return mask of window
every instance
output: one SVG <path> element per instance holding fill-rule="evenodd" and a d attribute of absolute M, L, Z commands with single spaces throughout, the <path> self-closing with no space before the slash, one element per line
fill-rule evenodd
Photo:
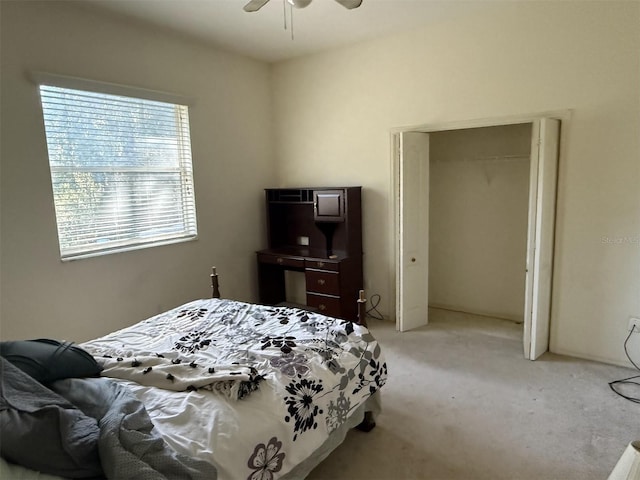
<path fill-rule="evenodd" d="M 64 260 L 195 239 L 197 232 L 188 111 L 188 106 L 161 101 L 39 84 L 49 157 L 61 256 Z"/>

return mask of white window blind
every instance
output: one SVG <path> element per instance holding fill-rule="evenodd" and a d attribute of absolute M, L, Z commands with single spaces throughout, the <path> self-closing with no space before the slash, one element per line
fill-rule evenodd
<path fill-rule="evenodd" d="M 62 260 L 194 239 L 197 232 L 188 111 L 188 106 L 151 100 L 45 85 L 39 85 L 43 110 L 61 254 Z"/>

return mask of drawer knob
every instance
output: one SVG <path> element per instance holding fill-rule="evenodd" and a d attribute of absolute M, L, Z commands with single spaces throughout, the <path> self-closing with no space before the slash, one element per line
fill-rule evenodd
<path fill-rule="evenodd" d="M 278 264 L 282 264 L 284 261 L 284 259 L 280 257 L 278 258 L 276 259 L 278 260 L 276 260 Z"/>
<path fill-rule="evenodd" d="M 325 280 L 323 279 L 318 279 L 317 281 L 319 285 L 323 285 L 325 284 Z"/>
<path fill-rule="evenodd" d="M 321 268 L 325 266 L 325 263 L 321 261 L 318 261 L 317 264 L 317 266 Z"/>
<path fill-rule="evenodd" d="M 319 306 L 318 307 L 320 311 L 323 311 L 327 309 L 325 308 L 327 308 L 325 304 L 319 304 Z"/>

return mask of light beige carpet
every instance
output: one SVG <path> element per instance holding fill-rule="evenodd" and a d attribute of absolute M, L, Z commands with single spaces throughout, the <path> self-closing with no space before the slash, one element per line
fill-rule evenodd
<path fill-rule="evenodd" d="M 640 406 L 616 395 L 609 389 L 608 382 L 636 374 L 634 370 L 547 353 L 534 363 L 523 358 L 522 326 L 506 321 L 432 309 L 429 326 L 408 333 L 397 333 L 394 323 L 370 320 L 370 328 L 383 346 L 388 362 L 389 380 L 383 391 L 383 411 L 377 420 L 377 427 L 369 433 L 351 431 L 345 442 L 307 477 L 313 480 L 367 479 L 518 480 L 605 480 L 629 442 L 640 438 Z"/>

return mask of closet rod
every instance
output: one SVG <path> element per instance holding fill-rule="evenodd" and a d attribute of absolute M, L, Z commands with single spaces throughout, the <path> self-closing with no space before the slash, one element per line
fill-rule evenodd
<path fill-rule="evenodd" d="M 515 155 L 489 156 L 485 157 L 464 157 L 460 159 L 444 160 L 435 159 L 436 162 L 478 162 L 482 161 L 487 162 L 497 162 L 511 160 L 529 160 L 531 155 L 525 154 L 517 154 Z"/>
<path fill-rule="evenodd" d="M 499 161 L 504 160 L 525 159 L 529 159 L 531 155 L 525 154 L 527 155 L 521 154 L 516 154 L 512 155 L 491 156 L 483 157 L 479 157 L 465 158 L 465 161 Z"/>

